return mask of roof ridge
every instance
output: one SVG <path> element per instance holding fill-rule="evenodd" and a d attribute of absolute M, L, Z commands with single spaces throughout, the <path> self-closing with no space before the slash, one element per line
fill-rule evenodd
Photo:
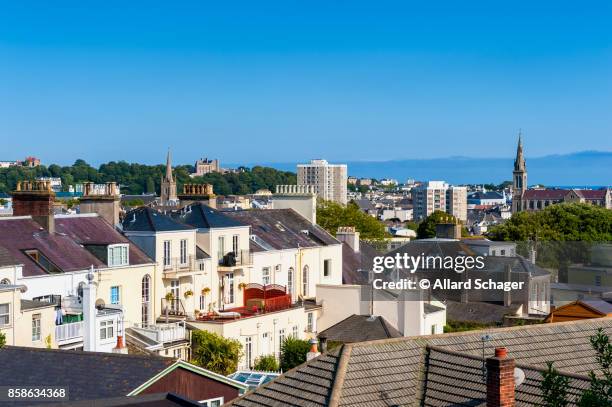
<path fill-rule="evenodd" d="M 343 343 L 338 362 L 336 365 L 336 371 L 334 377 L 332 386 L 330 392 L 329 401 L 328 403 L 329 407 L 338 407 L 341 397 L 342 390 L 348 368 L 349 363 L 352 349 L 352 344 L 344 344 Z"/>
<path fill-rule="evenodd" d="M 51 353 L 72 354 L 91 357 L 94 356 L 111 356 L 123 358 L 128 358 L 145 360 L 166 361 L 174 363 L 175 359 L 166 357 L 153 355 L 125 354 L 108 352 L 87 351 L 87 352 L 75 350 L 55 349 L 31 347 L 7 345 L 0 350 L 0 352 L 7 350 L 25 351 L 43 353 Z"/>
<path fill-rule="evenodd" d="M 592 323 L 596 323 L 600 321 L 609 321 L 612 328 L 612 317 L 603 317 L 601 318 L 582 320 L 556 322 L 553 324 L 538 324 L 496 328 L 486 328 L 477 330 L 439 334 L 415 336 L 407 336 L 398 338 L 380 339 L 353 343 L 352 345 L 357 347 L 388 343 L 414 341 L 419 341 L 428 340 L 436 338 L 470 336 L 480 333 L 491 332 L 497 333 L 501 332 L 527 330 L 541 328 L 545 325 L 563 326 L 568 325 L 576 325 Z"/>
<path fill-rule="evenodd" d="M 157 231 L 157 230 L 153 221 L 152 217 L 151 212 L 153 209 L 148 207 L 144 207 L 143 211 L 144 211 L 150 226 L 153 231 Z"/>

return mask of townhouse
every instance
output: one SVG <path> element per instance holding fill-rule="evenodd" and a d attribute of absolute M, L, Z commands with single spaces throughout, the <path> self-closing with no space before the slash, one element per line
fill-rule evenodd
<path fill-rule="evenodd" d="M 153 306 L 156 325 L 185 322 L 188 329 L 201 329 L 239 340 L 244 345 L 244 356 L 239 368 L 249 368 L 258 355 L 279 354 L 281 341 L 289 335 L 305 338 L 315 336 L 316 321 L 322 309 L 314 302 L 317 284 L 342 284 L 342 248 L 340 243 L 325 231 L 290 209 L 236 211 L 220 211 L 200 202 L 194 202 L 168 215 L 149 208 L 140 208 L 128 213 L 123 222 L 123 231 L 128 238 L 156 261 L 158 269 L 154 296 L 161 306 Z M 142 348 L 133 332 L 140 333 L 137 328 L 128 330 L 128 341 Z"/>
<path fill-rule="evenodd" d="M 132 294 L 140 292 L 155 274 L 155 264 L 145 253 L 114 229 L 108 220 L 96 214 L 65 215 L 53 215 L 54 193 L 47 182 L 19 182 L 17 190 L 13 194 L 14 216 L 0 218 L 0 243 L 16 261 L 19 266 L 14 268 L 12 274 L 3 278 L 10 284 L 26 286 L 27 290 L 22 295 L 22 299 L 46 301 L 56 305 L 55 347 L 78 349 L 84 347 L 84 333 L 87 323 L 95 324 L 97 350 L 111 351 L 117 343 L 117 337 L 122 336 L 124 327 L 141 322 L 146 314 L 143 297 Z M 83 321 L 83 292 L 91 269 L 93 269 L 96 292 L 94 300 L 96 308 L 95 321 Z M 118 199 L 113 185 L 108 186 L 91 208 L 108 214 L 111 220 L 117 215 L 114 210 L 106 211 L 99 209 L 114 208 Z M 88 197 L 93 202 L 95 197 Z"/>

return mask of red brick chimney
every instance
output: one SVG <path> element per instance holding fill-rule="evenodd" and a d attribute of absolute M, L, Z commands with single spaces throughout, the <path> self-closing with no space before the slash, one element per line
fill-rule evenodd
<path fill-rule="evenodd" d="M 49 181 L 19 181 L 16 190 L 12 192 L 13 202 L 13 216 L 29 216 L 49 232 L 54 233 L 55 229 L 53 207 L 55 195 L 52 189 Z"/>
<path fill-rule="evenodd" d="M 507 349 L 504 347 L 499 347 L 495 349 L 495 356 L 486 360 L 487 376 L 487 384 L 486 407 L 515 407 L 515 381 L 514 376 L 515 360 L 507 357 Z"/>

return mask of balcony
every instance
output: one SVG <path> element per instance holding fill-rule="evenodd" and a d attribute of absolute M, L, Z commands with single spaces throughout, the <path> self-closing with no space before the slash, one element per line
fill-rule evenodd
<path fill-rule="evenodd" d="M 161 302 L 162 317 L 166 315 L 176 317 L 185 317 L 186 313 L 184 305 L 182 300 L 178 298 L 168 299 L 162 297 Z"/>
<path fill-rule="evenodd" d="M 188 275 L 193 272 L 200 271 L 200 266 L 201 260 L 196 258 L 196 257 L 192 255 L 185 258 L 163 258 L 163 272 L 165 278 L 177 278 L 183 276 Z"/>
<path fill-rule="evenodd" d="M 187 339 L 187 333 L 184 322 L 174 322 L 176 323 L 158 324 L 136 324 L 131 328 L 134 330 L 154 341 L 162 344 L 185 340 Z"/>
<path fill-rule="evenodd" d="M 63 345 L 76 342 L 82 341 L 83 337 L 83 330 L 84 324 L 83 321 L 68 323 L 55 326 L 55 335 L 56 341 L 59 345 Z"/>
<path fill-rule="evenodd" d="M 253 264 L 253 253 L 249 250 L 241 250 L 237 252 L 230 252 L 226 254 L 221 258 L 219 260 L 218 271 L 231 271 L 237 268 L 240 268 L 245 266 L 249 266 Z"/>
<path fill-rule="evenodd" d="M 201 314 L 197 317 L 197 321 L 204 322 L 225 322 L 245 318 L 253 317 L 270 313 L 282 311 L 301 306 L 299 306 L 291 303 L 291 294 L 287 293 L 285 287 L 273 284 L 264 286 L 256 283 L 246 284 L 244 291 L 244 306 L 221 310 L 214 309 L 211 313 Z"/>

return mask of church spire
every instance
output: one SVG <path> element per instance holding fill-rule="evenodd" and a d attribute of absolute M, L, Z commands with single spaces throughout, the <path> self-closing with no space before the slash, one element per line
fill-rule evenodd
<path fill-rule="evenodd" d="M 514 170 L 517 171 L 524 171 L 526 170 L 526 166 L 525 161 L 523 154 L 522 133 L 519 129 L 518 141 L 516 157 L 514 163 Z"/>
<path fill-rule="evenodd" d="M 172 168 L 171 163 L 171 155 L 170 148 L 168 148 L 167 158 L 166 169 L 166 173 L 165 180 L 169 182 L 173 182 Z"/>

